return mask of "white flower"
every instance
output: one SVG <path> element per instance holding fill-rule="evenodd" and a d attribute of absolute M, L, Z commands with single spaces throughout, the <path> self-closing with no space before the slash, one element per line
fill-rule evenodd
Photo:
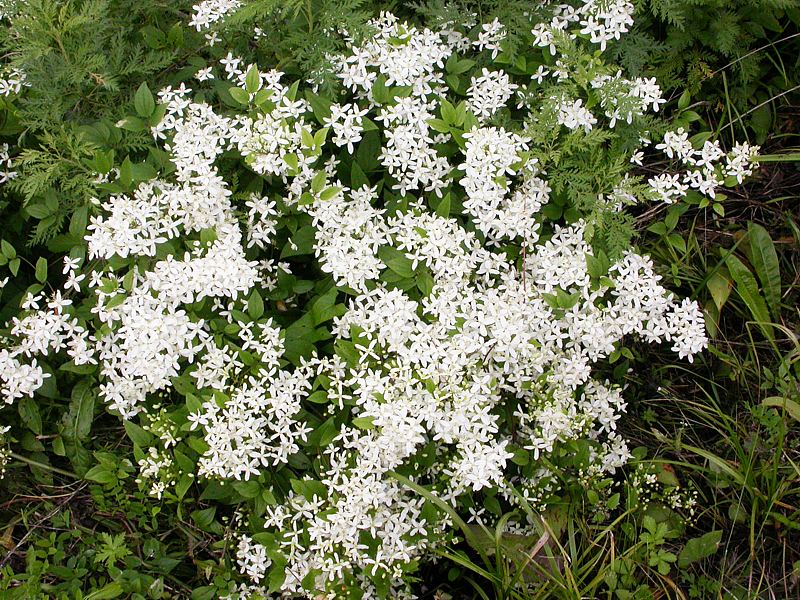
<path fill-rule="evenodd" d="M 76 275 L 74 272 L 70 272 L 64 286 L 65 289 L 70 289 L 76 292 L 80 292 L 80 282 L 84 280 L 86 276 L 85 274 Z"/>
<path fill-rule="evenodd" d="M 467 107 L 481 120 L 489 118 L 499 109 L 505 105 L 518 86 L 511 83 L 508 75 L 502 71 L 490 71 L 484 68 L 480 77 L 472 77 L 468 94 Z"/>
<path fill-rule="evenodd" d="M 214 78 L 212 65 L 198 70 L 195 74 L 195 78 L 200 82 L 209 80 Z"/>
<path fill-rule="evenodd" d="M 0 184 L 5 183 L 17 177 L 18 173 L 12 170 L 12 161 L 9 152 L 10 148 L 8 143 L 3 143 L 0 147 Z M 4 95 L 1 92 L 0 95 Z"/>
<path fill-rule="evenodd" d="M 41 296 L 32 294 L 30 291 L 26 296 L 21 305 L 22 310 L 39 310 L 39 301 L 41 300 Z"/>
<path fill-rule="evenodd" d="M 205 0 L 193 6 L 194 13 L 188 24 L 193 27 L 198 31 L 211 27 L 213 24 L 222 19 L 229 13 L 234 11 L 241 6 L 240 0 Z"/>
<path fill-rule="evenodd" d="M 684 197 L 686 192 L 689 188 L 689 186 L 681 182 L 680 175 L 661 174 L 648 180 L 648 183 L 654 191 L 659 195 L 664 203 L 671 204 Z"/>
<path fill-rule="evenodd" d="M 559 103 L 557 107 L 557 117 L 559 124 L 563 125 L 573 130 L 582 127 L 587 134 L 597 122 L 597 120 L 588 109 L 584 108 L 582 99 L 578 99 L 573 101 L 566 100 Z"/>
<path fill-rule="evenodd" d="M 344 105 L 332 104 L 330 108 L 332 114 L 324 120 L 324 125 L 332 127 L 334 135 L 332 139 L 333 143 L 340 147 L 345 146 L 351 155 L 354 151 L 354 144 L 362 140 L 363 120 L 367 113 L 368 109 L 359 110 L 358 106 L 354 104 L 346 104 Z"/>
<path fill-rule="evenodd" d="M 496 17 L 492 22 L 483 24 L 477 40 L 473 43 L 478 49 L 483 50 L 485 49 L 493 51 L 491 55 L 492 59 L 496 58 L 501 48 L 500 43 L 506 36 L 505 28 Z"/>
<path fill-rule="evenodd" d="M 675 132 L 669 131 L 664 135 L 664 141 L 656 145 L 656 149 L 663 150 L 666 155 L 671 158 L 677 157 L 683 161 L 687 161 L 693 152 L 692 146 L 688 139 L 688 134 L 683 128 L 679 128 Z"/>
<path fill-rule="evenodd" d="M 740 144 L 735 144 L 732 150 L 727 154 L 726 159 L 725 174 L 735 178 L 738 183 L 742 183 L 745 178 L 750 176 L 753 172 L 751 163 L 758 154 L 760 150 L 760 146 L 750 146 L 747 142 Z"/>
<path fill-rule="evenodd" d="M 240 539 L 236 552 L 237 562 L 241 572 L 257 583 L 261 581 L 266 575 L 267 570 L 272 563 L 271 559 L 268 558 L 266 548 L 262 545 L 254 542 L 249 536 L 243 535 Z"/>
<path fill-rule="evenodd" d="M 531 78 L 537 82 L 537 83 L 541 84 L 544 78 L 550 74 L 550 71 L 543 65 L 539 65 L 536 71 L 532 74 Z"/>

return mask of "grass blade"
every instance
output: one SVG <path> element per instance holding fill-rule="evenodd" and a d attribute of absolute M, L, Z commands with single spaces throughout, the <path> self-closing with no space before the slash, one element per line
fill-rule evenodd
<path fill-rule="evenodd" d="M 440 498 L 434 495 L 428 490 L 404 476 L 392 471 L 390 471 L 386 474 L 405 486 L 414 491 L 432 503 L 446 513 L 461 530 L 464 535 L 467 542 L 472 548 L 478 552 L 485 565 L 489 568 L 493 566 L 486 553 L 482 543 L 472 530 L 449 504 Z"/>
<path fill-rule="evenodd" d="M 784 409 L 791 417 L 800 422 L 800 403 L 785 397 L 774 396 L 767 398 L 762 401 L 762 405 L 771 407 Z"/>

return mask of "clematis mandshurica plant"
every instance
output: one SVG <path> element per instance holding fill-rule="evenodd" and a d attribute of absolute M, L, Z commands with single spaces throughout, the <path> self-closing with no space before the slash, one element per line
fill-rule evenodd
<path fill-rule="evenodd" d="M 743 145 L 726 152 L 715 142 L 693 143 L 684 130 L 670 131 L 657 114 L 665 101 L 655 80 L 629 79 L 603 55 L 632 26 L 632 3 L 587 1 L 551 7 L 550 20 L 531 22 L 530 47 L 507 52 L 501 23 L 443 23 L 431 29 L 405 24 L 387 12 L 371 23 L 375 35 L 330 58 L 341 89 L 323 96 L 312 82 L 293 81 L 230 56 L 191 82 L 150 95 L 146 87 L 137 94 L 137 106 L 153 123 L 152 176 L 139 164 L 106 165 L 80 237 L 63 261 L 64 284 L 50 293 L 36 287 L 26 294 L 0 351 L 0 390 L 7 405 L 32 396 L 51 379 L 59 386 L 90 385 L 110 412 L 131 423 L 139 484 L 166 503 L 179 503 L 196 491 L 239 506 L 230 522 L 241 583 L 230 598 L 278 592 L 297 597 L 343 596 L 411 598 L 410 577 L 422 559 L 460 535 L 451 517 L 402 482 L 407 478 L 451 506 L 470 523 L 490 525 L 522 500 L 542 512 L 572 483 L 591 488 L 623 467 L 631 454 L 617 424 L 627 405 L 620 387 L 596 376 L 597 368 L 632 338 L 666 345 L 689 362 L 707 343 L 703 316 L 696 302 L 678 298 L 663 286 L 650 258 L 610 242 L 604 227 L 639 202 L 679 202 L 691 193 L 712 197 L 727 179 L 747 177 L 756 148 Z M 192 21 L 200 30 L 221 22 L 237 2 L 203 2 Z M 637 166 L 664 151 L 673 171 L 643 177 Z M 228 81 L 215 103 L 212 83 Z"/>

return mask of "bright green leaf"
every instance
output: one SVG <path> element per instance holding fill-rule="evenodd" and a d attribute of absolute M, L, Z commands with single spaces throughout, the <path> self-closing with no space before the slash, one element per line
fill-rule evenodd
<path fill-rule="evenodd" d="M 48 268 L 48 264 L 46 258 L 41 257 L 36 261 L 35 274 L 36 280 L 43 284 L 46 282 L 47 278 Z"/>
<path fill-rule="evenodd" d="M 715 530 L 696 538 L 690 539 L 678 556 L 678 566 L 683 569 L 690 564 L 708 557 L 714 554 L 719 547 L 723 533 L 722 530 Z"/>
<path fill-rule="evenodd" d="M 135 109 L 138 115 L 143 118 L 149 118 L 155 110 L 155 102 L 152 94 L 146 82 L 143 82 L 136 91 L 134 98 L 134 103 Z"/>

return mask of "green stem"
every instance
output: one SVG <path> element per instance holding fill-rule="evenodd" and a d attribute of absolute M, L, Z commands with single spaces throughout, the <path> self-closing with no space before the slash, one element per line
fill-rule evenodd
<path fill-rule="evenodd" d="M 72 472 L 55 467 L 23 456 L 11 451 L 10 456 L 15 459 L 34 467 L 39 468 L 79 480 L 83 478 Z"/>

